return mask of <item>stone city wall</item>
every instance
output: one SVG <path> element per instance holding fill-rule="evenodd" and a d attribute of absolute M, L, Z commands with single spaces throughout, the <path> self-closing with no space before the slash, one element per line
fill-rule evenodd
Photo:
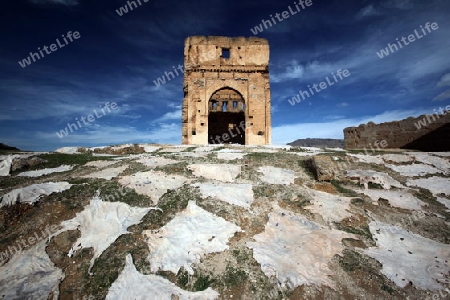
<path fill-rule="evenodd" d="M 396 121 L 377 124 L 371 122 L 354 127 L 349 127 L 344 129 L 344 143 L 346 149 L 390 149 L 399 148 L 426 151 L 450 151 L 449 139 L 450 135 L 450 105 L 440 113 L 436 113 L 432 115 L 423 115 L 416 118 L 411 117 L 400 121 Z"/>

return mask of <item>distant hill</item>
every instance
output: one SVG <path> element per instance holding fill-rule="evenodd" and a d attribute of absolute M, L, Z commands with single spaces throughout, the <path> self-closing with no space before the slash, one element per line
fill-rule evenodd
<path fill-rule="evenodd" d="M 289 143 L 288 144 L 288 145 L 301 147 L 324 147 L 337 148 L 335 147 L 343 148 L 344 146 L 344 140 L 338 139 L 328 139 L 312 138 L 309 138 L 305 139 L 299 139 L 293 142 Z"/>
<path fill-rule="evenodd" d="M 16 151 L 20 151 L 20 149 L 17 149 L 19 148 L 9 146 L 2 143 L 0 143 L 0 150 L 9 150 Z"/>

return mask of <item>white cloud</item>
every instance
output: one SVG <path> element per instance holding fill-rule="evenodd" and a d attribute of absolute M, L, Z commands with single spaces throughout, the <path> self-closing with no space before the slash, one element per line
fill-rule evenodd
<path fill-rule="evenodd" d="M 292 60 L 288 65 L 283 72 L 277 74 L 273 72 L 270 76 L 270 80 L 273 82 L 281 82 L 286 80 L 295 79 L 301 79 L 305 71 L 305 67 L 304 67 L 295 60 Z"/>
<path fill-rule="evenodd" d="M 303 65 L 296 60 L 292 60 L 294 61 L 289 62 L 287 66 L 282 72 L 272 71 L 270 79 L 272 83 L 273 82 L 277 83 L 291 80 L 296 79 L 299 81 L 310 81 L 312 85 L 314 80 L 319 81 L 317 80 L 324 81 L 326 76 L 331 76 L 331 73 L 343 68 L 339 66 L 339 62 L 335 63 L 322 62 L 318 60 L 314 60 L 304 63 Z"/>
<path fill-rule="evenodd" d="M 346 102 L 342 102 L 342 103 L 337 104 L 337 106 L 343 108 L 341 107 L 346 107 L 350 105 Z"/>
<path fill-rule="evenodd" d="M 358 13 L 356 17 L 358 18 L 356 19 L 361 19 L 367 17 L 380 15 L 383 14 L 372 5 L 374 4 L 371 4 L 361 9 Z"/>
<path fill-rule="evenodd" d="M 449 86 L 450 86 L 450 73 L 447 74 L 442 77 L 441 78 L 437 85 L 438 87 Z"/>
<path fill-rule="evenodd" d="M 448 90 L 444 92 L 433 98 L 433 101 L 442 101 L 446 99 L 450 99 L 450 90 Z"/>
<path fill-rule="evenodd" d="M 179 110 L 174 111 L 165 113 L 164 115 L 160 117 L 155 120 L 154 119 L 154 123 L 167 121 L 170 120 L 181 120 L 182 116 L 182 112 L 180 108 Z"/>
<path fill-rule="evenodd" d="M 180 102 L 173 103 L 175 102 L 170 102 L 166 105 L 169 107 L 175 109 L 180 109 L 180 111 L 182 107 L 181 106 L 179 103 Z"/>

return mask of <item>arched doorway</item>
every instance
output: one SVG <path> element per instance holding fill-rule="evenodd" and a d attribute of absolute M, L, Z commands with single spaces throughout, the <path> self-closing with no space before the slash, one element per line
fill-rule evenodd
<path fill-rule="evenodd" d="M 208 144 L 228 143 L 245 144 L 245 102 L 243 96 L 235 90 L 230 88 L 223 88 L 216 91 L 211 97 L 208 104 L 209 109 L 208 116 Z"/>

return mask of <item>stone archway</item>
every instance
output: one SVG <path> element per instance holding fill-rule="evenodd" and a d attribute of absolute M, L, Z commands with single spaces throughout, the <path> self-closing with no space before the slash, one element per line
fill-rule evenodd
<path fill-rule="evenodd" d="M 243 97 L 240 93 L 233 89 L 227 87 L 218 90 L 214 92 L 209 101 L 208 106 L 208 144 L 229 143 L 233 143 L 245 145 L 245 101 Z"/>

